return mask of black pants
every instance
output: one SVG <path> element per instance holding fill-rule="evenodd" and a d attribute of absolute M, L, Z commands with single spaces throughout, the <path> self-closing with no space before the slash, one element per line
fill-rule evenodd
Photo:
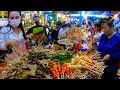
<path fill-rule="evenodd" d="M 118 78 L 117 73 L 117 69 L 116 69 L 112 72 L 110 72 L 109 68 L 105 68 L 103 75 L 102 74 L 102 79 L 107 79 L 111 80 L 116 79 Z"/>

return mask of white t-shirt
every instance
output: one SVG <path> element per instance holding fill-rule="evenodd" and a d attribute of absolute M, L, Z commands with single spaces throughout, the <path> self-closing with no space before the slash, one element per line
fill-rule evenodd
<path fill-rule="evenodd" d="M 19 49 L 23 52 L 25 52 L 26 51 L 25 42 L 23 35 L 23 31 L 22 33 L 21 29 L 19 35 L 16 35 L 12 29 L 13 28 L 7 27 L 6 26 L 4 27 L 0 30 L 0 49 L 5 50 L 7 50 L 6 46 L 6 42 L 10 40 L 18 40 L 22 42 L 14 46 L 15 48 L 11 54 L 8 55 L 14 58 L 14 59 L 18 59 L 19 60 L 21 56 L 20 55 L 15 49 Z"/>
<path fill-rule="evenodd" d="M 47 27 L 46 30 L 47 36 L 49 32 L 49 29 Z"/>
<path fill-rule="evenodd" d="M 62 27 L 59 31 L 58 37 L 61 38 L 59 37 L 65 36 L 66 36 L 66 35 L 69 31 L 71 29 L 68 28 L 65 30 L 64 31 Z"/>
<path fill-rule="evenodd" d="M 95 41 L 100 42 L 100 39 L 103 33 L 104 32 L 98 32 L 93 36 L 95 37 L 93 37 Z"/>
<path fill-rule="evenodd" d="M 6 50 L 7 49 L 6 46 L 6 42 L 10 40 L 20 40 L 22 43 L 18 45 L 20 48 L 23 42 L 24 44 L 23 40 L 24 42 L 24 39 L 23 34 L 21 30 L 20 31 L 19 35 L 16 35 L 12 29 L 12 28 L 6 26 L 4 27 L 0 30 L 0 50 L 1 48 Z"/>
<path fill-rule="evenodd" d="M 63 29 L 62 27 L 59 31 L 58 37 L 61 38 L 59 37 L 66 36 L 66 34 L 64 30 Z"/>

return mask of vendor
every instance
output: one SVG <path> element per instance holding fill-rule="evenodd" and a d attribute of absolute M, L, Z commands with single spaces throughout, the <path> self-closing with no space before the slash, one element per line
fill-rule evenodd
<path fill-rule="evenodd" d="M 103 79 L 112 79 L 117 78 L 118 63 L 120 60 L 120 34 L 115 32 L 114 29 L 113 21 L 110 19 L 106 19 L 104 20 L 103 21 L 101 27 L 102 25 L 102 29 L 104 33 L 101 37 L 99 47 L 98 45 L 98 50 L 101 54 L 101 57 L 103 57 L 103 59 L 105 62 L 105 64 L 109 67 L 105 68 L 103 76 Z"/>
<path fill-rule="evenodd" d="M 0 31 L 0 50 L 6 50 L 9 52 L 7 53 L 12 53 L 13 52 L 11 48 L 14 47 L 18 48 L 24 51 L 25 50 L 25 46 L 23 42 L 26 38 L 26 37 L 23 26 L 22 25 L 21 12 L 19 11 L 10 11 L 8 12 L 8 16 L 9 24 L 8 25 L 3 27 Z"/>
<path fill-rule="evenodd" d="M 36 25 L 29 29 L 27 33 L 26 33 L 28 38 L 30 38 L 36 42 L 36 45 L 38 45 L 38 41 L 41 41 L 43 45 L 47 45 L 48 43 L 47 33 L 45 27 L 45 26 L 40 25 L 40 18 L 38 16 L 34 16 L 33 19 Z"/>

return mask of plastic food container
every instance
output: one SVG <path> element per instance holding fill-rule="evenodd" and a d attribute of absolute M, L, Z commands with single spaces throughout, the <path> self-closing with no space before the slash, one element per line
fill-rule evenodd
<path fill-rule="evenodd" d="M 81 51 L 83 51 L 83 52 L 88 50 L 86 49 L 88 48 L 82 48 Z"/>

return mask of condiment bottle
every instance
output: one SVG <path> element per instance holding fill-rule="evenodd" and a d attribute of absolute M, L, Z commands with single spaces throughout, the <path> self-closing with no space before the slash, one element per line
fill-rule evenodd
<path fill-rule="evenodd" d="M 32 48 L 31 41 L 32 40 L 28 39 L 25 41 L 26 48 L 27 50 Z"/>

